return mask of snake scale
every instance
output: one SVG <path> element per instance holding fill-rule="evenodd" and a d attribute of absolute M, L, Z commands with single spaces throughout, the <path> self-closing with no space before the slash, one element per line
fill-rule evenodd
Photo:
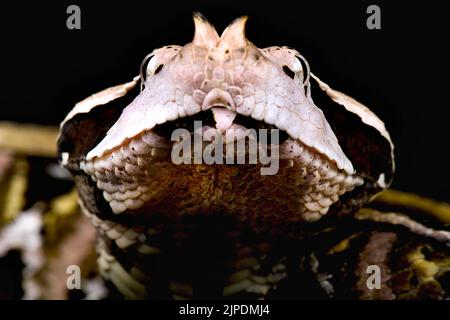
<path fill-rule="evenodd" d="M 425 295 L 440 298 L 449 296 L 443 281 L 448 281 L 448 259 L 442 246 L 450 240 L 448 232 L 434 230 L 401 214 L 384 215 L 374 208 L 358 210 L 391 184 L 394 171 L 394 146 L 382 121 L 369 109 L 349 96 L 333 89 L 310 71 L 308 63 L 298 51 L 287 47 L 258 48 L 245 38 L 246 17 L 239 18 L 230 24 L 220 36 L 204 17 L 196 13 L 194 17 L 195 32 L 193 41 L 183 46 L 171 45 L 154 50 L 143 63 L 140 76 L 127 83 L 104 90 L 78 103 L 62 123 L 58 146 L 62 165 L 71 171 L 78 189 L 80 206 L 98 230 L 98 264 L 100 272 L 118 294 L 130 299 L 255 298 L 340 298 L 387 299 Z M 173 163 L 173 151 L 181 145 L 171 135 L 179 128 L 190 137 L 198 131 L 223 139 L 223 146 L 233 148 L 244 140 L 244 154 L 249 156 L 250 140 L 246 140 L 250 129 L 279 130 L 279 141 L 268 146 L 271 152 L 277 151 L 278 168 L 275 174 L 260 174 L 266 165 L 259 161 L 255 163 Z M 370 264 L 381 267 L 382 289 L 371 291 L 365 287 L 366 269 Z M 435 245 L 444 253 L 437 257 L 423 253 Z M 422 258 L 421 268 L 414 269 L 408 257 Z M 185 160 L 195 156 L 190 151 L 182 154 Z M 419 237 L 431 238 L 432 246 Z M 205 152 L 208 143 L 203 143 L 200 152 Z M 435 281 L 432 290 L 426 279 Z M 411 243 L 409 239 L 416 236 L 420 239 Z"/>

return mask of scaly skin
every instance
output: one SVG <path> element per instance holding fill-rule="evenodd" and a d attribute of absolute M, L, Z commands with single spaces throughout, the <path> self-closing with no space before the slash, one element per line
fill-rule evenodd
<path fill-rule="evenodd" d="M 260 49 L 245 39 L 243 31 L 245 19 L 238 19 L 227 28 L 220 38 L 210 24 L 196 16 L 196 32 L 193 42 L 182 47 L 167 47 L 157 50 L 149 65 L 149 76 L 144 89 L 124 111 L 99 144 L 90 150 L 80 168 L 93 179 L 116 214 L 132 211 L 140 214 L 169 212 L 175 215 L 198 213 L 226 212 L 241 219 L 257 219 L 270 215 L 277 219 L 313 221 L 320 219 L 341 196 L 364 183 L 363 175 L 355 170 L 340 146 L 336 136 L 319 108 L 314 105 L 297 52 L 290 49 L 270 48 Z M 178 166 L 169 158 L 176 145 L 159 133 L 162 126 L 169 126 L 181 119 L 199 119 L 204 121 L 202 131 L 208 130 L 225 137 L 227 146 L 245 138 L 248 129 L 254 129 L 247 123 L 250 119 L 264 127 L 272 126 L 287 133 L 289 138 L 280 145 L 281 170 L 269 176 L 262 176 L 259 166 L 211 165 Z M 287 67 L 295 74 L 292 78 L 282 70 Z M 207 117 L 212 113 L 213 122 L 208 124 Z"/>
<path fill-rule="evenodd" d="M 332 219 L 353 213 L 391 183 L 394 167 L 393 146 L 383 123 L 366 107 L 349 97 L 332 89 L 309 72 L 308 65 L 297 51 L 283 47 L 258 48 L 244 37 L 245 18 L 236 19 L 219 38 L 214 28 L 199 15 L 194 15 L 196 30 L 193 42 L 183 46 L 168 46 L 154 51 L 141 82 L 142 91 L 135 95 L 138 79 L 97 94 L 79 103 L 62 124 L 59 143 L 62 162 L 73 173 L 80 197 L 80 204 L 99 231 L 99 266 L 102 273 L 125 297 L 132 298 L 211 298 L 231 297 L 266 298 L 282 296 L 295 298 L 295 291 L 280 293 L 293 269 L 305 256 L 317 231 L 335 226 Z M 284 136 L 279 142 L 279 169 L 274 175 L 261 175 L 262 164 L 175 164 L 171 155 L 177 146 L 170 136 L 175 129 L 182 128 L 192 135 L 193 120 L 203 120 L 201 131 L 221 135 L 224 139 L 224 146 L 237 146 L 250 129 L 279 129 Z M 384 245 L 388 251 L 395 236 L 390 236 Z M 392 292 L 387 291 L 382 297 L 392 297 Z M 371 241 L 377 242 L 381 237 L 374 235 Z M 325 279 L 322 286 L 329 287 Z M 274 144 L 269 150 L 277 150 Z"/>

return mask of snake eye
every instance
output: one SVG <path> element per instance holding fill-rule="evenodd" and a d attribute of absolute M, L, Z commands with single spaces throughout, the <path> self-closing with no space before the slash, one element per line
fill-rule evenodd
<path fill-rule="evenodd" d="M 147 76 L 155 75 L 159 73 L 163 67 L 165 65 L 155 60 L 158 57 L 155 57 L 154 52 L 152 52 L 145 57 L 142 62 L 140 68 L 141 90 L 145 89 L 144 88 L 145 82 L 147 80 Z"/>
<path fill-rule="evenodd" d="M 147 78 L 155 75 L 159 73 L 166 64 L 180 52 L 182 48 L 179 46 L 170 45 L 155 50 L 146 56 L 143 60 L 140 67 L 141 91 L 144 89 L 145 82 Z"/>
<path fill-rule="evenodd" d="M 284 65 L 282 68 L 285 74 L 291 78 L 292 79 L 294 79 L 295 75 L 295 72 L 290 69 L 287 65 Z"/>
<path fill-rule="evenodd" d="M 301 77 L 303 80 L 303 84 L 308 87 L 310 75 L 310 69 L 308 61 L 299 53 L 295 51 L 295 55 L 298 59 L 301 64 L 302 68 L 301 74 L 302 73 Z"/>
<path fill-rule="evenodd" d="M 151 53 L 144 57 L 143 61 L 141 62 L 140 69 L 141 90 L 141 92 L 144 88 L 144 84 L 146 80 L 146 75 L 147 73 L 146 69 L 149 62 L 154 55 L 154 52 L 151 52 Z"/>

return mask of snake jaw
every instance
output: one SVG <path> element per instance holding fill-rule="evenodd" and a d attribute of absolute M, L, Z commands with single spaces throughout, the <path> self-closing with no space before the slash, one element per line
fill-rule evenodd
<path fill-rule="evenodd" d="M 223 164 L 204 165 L 195 163 L 195 146 L 189 151 L 193 153 L 181 155 L 183 159 L 194 159 L 192 166 L 174 164 L 171 157 L 177 148 L 177 142 L 170 146 L 170 142 L 150 131 L 144 134 L 103 157 L 81 162 L 81 169 L 93 178 L 98 188 L 103 191 L 103 195 L 115 214 L 126 212 L 135 213 L 161 213 L 167 210 L 175 214 L 183 215 L 196 210 L 208 212 L 224 211 L 245 220 L 249 214 L 256 219 L 260 216 L 280 222 L 286 220 L 311 222 L 319 219 L 328 212 L 330 207 L 344 194 L 363 184 L 363 179 L 357 176 L 348 175 L 327 159 L 299 141 L 289 138 L 279 146 L 280 172 L 273 176 L 267 176 L 262 182 L 258 169 L 260 165 L 227 165 L 225 153 L 221 159 Z M 224 132 L 212 127 L 204 126 L 197 129 L 203 137 L 203 146 L 199 153 L 203 155 L 208 146 L 205 142 L 212 141 L 215 134 L 223 135 L 224 151 L 230 146 L 239 151 L 239 143 L 249 137 L 247 128 L 235 123 Z M 248 158 L 251 142 L 247 141 L 244 158 Z M 203 203 L 201 210 L 194 202 Z M 230 202 L 224 202 L 223 199 L 234 199 Z M 285 201 L 293 205 L 284 206 Z M 238 170 L 233 175 L 230 170 Z M 252 190 L 247 188 L 253 184 Z M 188 133 L 189 140 L 192 135 Z"/>

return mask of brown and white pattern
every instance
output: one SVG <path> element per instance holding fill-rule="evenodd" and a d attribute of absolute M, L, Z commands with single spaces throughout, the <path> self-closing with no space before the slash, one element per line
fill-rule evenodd
<path fill-rule="evenodd" d="M 305 224 L 333 216 L 353 213 L 391 183 L 394 168 L 393 145 L 383 123 L 368 108 L 330 87 L 311 74 L 307 62 L 296 50 L 285 47 L 258 48 L 244 37 L 245 17 L 237 19 L 219 36 L 213 26 L 200 15 L 194 14 L 195 34 L 193 41 L 183 46 L 167 46 L 154 51 L 141 78 L 141 92 L 138 91 L 138 77 L 129 83 L 102 91 L 79 103 L 61 125 L 59 148 L 62 164 L 73 173 L 80 196 L 80 203 L 99 233 L 99 265 L 105 278 L 110 280 L 124 295 L 133 298 L 183 298 L 235 296 L 263 297 L 274 291 L 287 275 L 287 258 L 291 253 L 286 252 L 285 241 L 301 238 L 298 232 Z M 262 164 L 175 164 L 171 157 L 175 145 L 170 136 L 175 129 L 185 129 L 191 133 L 193 121 L 203 121 L 202 131 L 211 129 L 224 137 L 225 144 L 238 143 L 231 135 L 251 129 L 278 129 L 283 137 L 279 142 L 279 167 L 275 175 L 261 175 Z M 321 277 L 324 286 L 328 286 L 326 278 Z"/>

